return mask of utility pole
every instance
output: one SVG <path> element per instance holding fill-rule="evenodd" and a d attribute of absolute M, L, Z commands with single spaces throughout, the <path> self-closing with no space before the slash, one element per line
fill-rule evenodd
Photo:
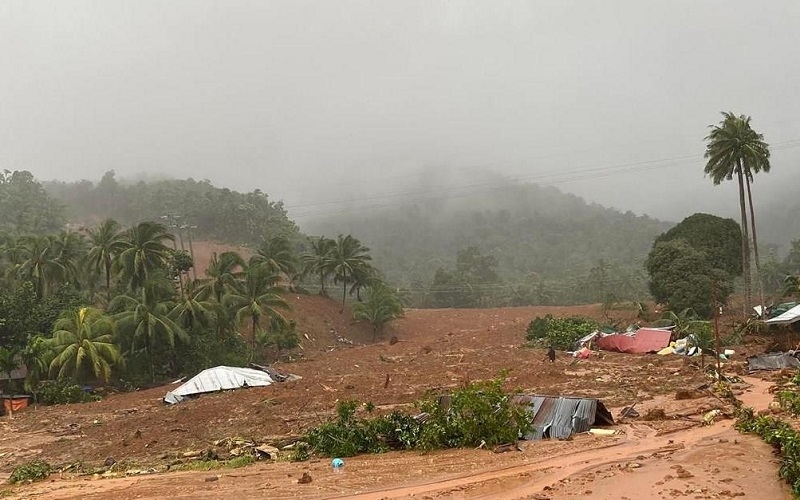
<path fill-rule="evenodd" d="M 717 373 L 718 380 L 722 380 L 721 360 L 720 355 L 721 344 L 719 334 L 719 306 L 717 302 L 717 285 L 716 281 L 712 281 L 712 299 L 713 323 L 715 342 Z"/>
<path fill-rule="evenodd" d="M 192 270 L 194 281 L 197 281 L 196 264 L 194 259 L 194 255 L 192 241 L 191 230 L 198 227 L 193 225 L 188 225 L 187 228 L 188 241 L 189 245 L 189 249 L 192 260 Z"/>

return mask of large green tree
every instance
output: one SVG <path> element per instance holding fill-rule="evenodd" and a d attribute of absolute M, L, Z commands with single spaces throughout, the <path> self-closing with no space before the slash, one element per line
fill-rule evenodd
<path fill-rule="evenodd" d="M 122 363 L 122 358 L 113 340 L 114 326 L 110 318 L 97 309 L 89 308 L 81 308 L 76 310 L 68 311 L 56 322 L 53 337 L 48 343 L 55 355 L 50 364 L 50 373 L 57 373 L 58 379 L 68 376 L 80 381 L 91 375 L 106 382 L 110 379 L 112 367 Z"/>
<path fill-rule="evenodd" d="M 751 300 L 750 235 L 748 229 L 747 204 L 749 199 L 752 227 L 753 244 L 757 255 L 756 228 L 749 186 L 754 174 L 763 171 L 768 172 L 770 168 L 769 160 L 770 156 L 769 148 L 762 135 L 753 130 L 750 124 L 751 118 L 744 115 L 737 116 L 731 112 L 722 112 L 723 118 L 719 124 L 710 126 L 711 131 L 706 138 L 707 144 L 705 155 L 707 161 L 704 172 L 711 177 L 714 184 L 718 185 L 724 180 L 732 180 L 734 175 L 738 181 L 742 238 L 742 267 L 744 275 L 745 308 L 749 312 Z M 745 197 L 745 188 L 748 192 L 748 200 Z M 758 257 L 755 263 L 758 267 Z"/>
<path fill-rule="evenodd" d="M 695 249 L 703 253 L 709 265 L 717 269 L 724 271 L 732 276 L 739 276 L 742 272 L 742 234 L 739 226 L 734 220 L 703 213 L 696 213 L 688 217 L 666 232 L 656 238 L 655 243 L 678 239 L 682 239 Z"/>
<path fill-rule="evenodd" d="M 718 304 L 725 304 L 732 290 L 730 276 L 722 270 L 712 267 L 704 253 L 694 248 L 683 238 L 655 243 L 647 259 L 646 267 L 650 277 L 649 287 L 652 295 L 657 302 L 666 304 L 673 311 L 681 311 L 691 308 L 704 318 L 710 317 L 713 309 L 713 298 L 715 294 Z"/>

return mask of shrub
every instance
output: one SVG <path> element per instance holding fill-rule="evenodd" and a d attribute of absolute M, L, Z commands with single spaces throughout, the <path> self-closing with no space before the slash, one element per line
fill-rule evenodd
<path fill-rule="evenodd" d="M 800 393 L 792 391 L 781 391 L 778 395 L 778 400 L 782 408 L 789 412 L 793 417 L 800 415 Z"/>
<path fill-rule="evenodd" d="M 571 349 L 575 341 L 588 334 L 594 331 L 598 328 L 598 323 L 592 319 L 581 317 L 554 318 L 550 315 L 543 317 L 536 317 L 529 325 L 526 332 L 526 337 L 528 341 L 552 346 L 558 349 Z"/>
<path fill-rule="evenodd" d="M 9 483 L 13 484 L 25 482 L 31 482 L 46 479 L 52 471 L 52 467 L 46 462 L 42 460 L 35 460 L 19 466 L 14 469 L 8 480 Z"/>
<path fill-rule="evenodd" d="M 503 379 L 495 379 L 490 381 L 472 384 L 465 388 L 456 390 L 451 397 L 437 400 L 429 399 L 420 405 L 420 410 L 431 415 L 421 430 L 417 447 L 426 450 L 441 448 L 449 448 L 472 447 L 484 444 L 490 446 L 517 441 L 521 435 L 528 433 L 532 427 L 532 415 L 528 412 L 527 407 L 513 402 L 511 395 L 502 390 Z"/>
<path fill-rule="evenodd" d="M 38 386 L 35 392 L 38 403 L 47 405 L 77 403 L 96 401 L 100 399 L 98 396 L 85 392 L 82 387 L 72 380 L 68 379 L 63 379 L 59 380 L 52 380 L 41 382 Z"/>
<path fill-rule="evenodd" d="M 393 450 L 413 449 L 428 450 L 443 448 L 469 447 L 481 445 L 491 446 L 515 441 L 532 428 L 532 417 L 525 406 L 514 403 L 511 395 L 503 391 L 503 378 L 490 381 L 472 384 L 445 397 L 430 395 L 415 405 L 425 418 L 417 418 L 399 411 L 379 417 L 360 417 L 357 412 L 361 406 L 357 401 L 343 401 L 338 404 L 336 420 L 325 423 L 309 431 L 306 440 L 315 452 L 325 456 L 340 457 L 352 456 L 361 453 L 377 453 Z M 365 405 L 363 412 L 371 413 L 371 405 Z"/>
<path fill-rule="evenodd" d="M 740 432 L 757 434 L 767 443 L 773 446 L 780 455 L 781 459 L 779 471 L 779 476 L 791 485 L 795 497 L 800 499 L 800 435 L 791 425 L 784 421 L 770 416 L 756 416 L 751 408 L 740 408 L 738 412 L 735 426 Z"/>

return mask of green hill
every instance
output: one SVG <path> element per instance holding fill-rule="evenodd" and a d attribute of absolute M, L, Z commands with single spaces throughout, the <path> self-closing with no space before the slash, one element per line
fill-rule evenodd
<path fill-rule="evenodd" d="M 331 236 L 337 233 L 353 234 L 372 250 L 374 262 L 390 282 L 407 289 L 417 303 L 425 303 L 424 295 L 438 269 L 453 269 L 458 251 L 472 246 L 477 247 L 481 255 L 495 257 L 500 281 L 484 285 L 496 291 L 489 303 L 570 303 L 601 300 L 610 293 L 628 298 L 647 296 L 643 262 L 655 238 L 670 227 L 669 223 L 592 204 L 554 188 L 535 185 L 506 183 L 502 187 L 448 199 L 431 199 L 406 205 L 371 209 L 366 208 L 319 218 L 304 223 L 303 228 L 307 233 Z"/>

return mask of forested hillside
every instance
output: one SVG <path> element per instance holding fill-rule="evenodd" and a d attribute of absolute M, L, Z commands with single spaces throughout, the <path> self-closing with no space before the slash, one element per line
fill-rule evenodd
<path fill-rule="evenodd" d="M 297 228 L 289 218 L 281 203 L 270 200 L 268 195 L 258 190 L 248 193 L 241 193 L 224 188 L 215 187 L 207 181 L 183 180 L 167 180 L 131 182 L 116 179 L 113 171 L 108 171 L 97 184 L 87 180 L 72 183 L 58 182 L 44 182 L 44 187 L 54 199 L 63 204 L 69 221 L 88 226 L 107 218 L 113 218 L 125 225 L 145 220 L 164 220 L 166 224 L 174 223 L 191 226 L 193 234 L 199 238 L 218 240 L 234 244 L 259 244 L 265 236 L 284 236 L 294 240 L 299 236 Z"/>
<path fill-rule="evenodd" d="M 643 263 L 654 239 L 672 225 L 647 217 L 618 211 L 591 204 L 553 188 L 527 184 L 509 184 L 502 188 L 457 198 L 429 200 L 407 205 L 337 214 L 304 223 L 303 229 L 312 234 L 350 233 L 371 248 L 375 265 L 385 273 L 388 281 L 406 289 L 415 302 L 434 306 L 459 305 L 459 301 L 451 302 L 438 300 L 429 293 L 431 287 L 455 293 L 482 287 L 484 292 L 471 305 L 569 303 L 604 300 L 612 294 L 617 298 L 646 297 L 646 280 Z M 476 256 L 490 257 L 484 262 L 497 276 L 486 275 L 481 279 L 471 281 L 464 278 L 464 268 Z"/>

